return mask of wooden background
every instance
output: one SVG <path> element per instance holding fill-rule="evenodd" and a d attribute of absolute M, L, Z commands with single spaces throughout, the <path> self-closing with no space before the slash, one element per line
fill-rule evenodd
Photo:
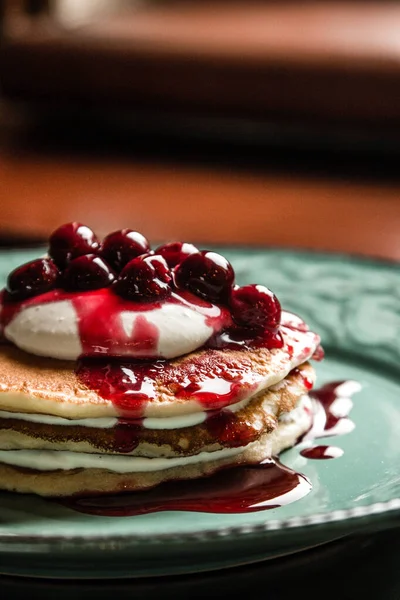
<path fill-rule="evenodd" d="M 46 16 L 29 20 L 19 14 L 6 20 L 1 69 L 3 101 L 0 107 L 0 234 L 4 243 L 13 239 L 44 239 L 61 221 L 82 220 L 102 234 L 123 226 L 137 228 L 154 241 L 183 238 L 205 244 L 230 244 L 302 247 L 364 254 L 400 259 L 400 178 L 399 169 L 400 77 L 399 4 L 394 2 L 320 2 L 183 3 L 145 4 L 133 14 L 97 20 L 77 29 L 65 29 Z M 123 106 L 135 119 L 120 120 Z M 38 104 L 43 118 L 37 119 Z"/>

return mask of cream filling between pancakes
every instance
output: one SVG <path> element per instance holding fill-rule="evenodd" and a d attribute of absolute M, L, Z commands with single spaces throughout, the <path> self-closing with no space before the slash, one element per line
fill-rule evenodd
<path fill-rule="evenodd" d="M 103 418 L 71 419 L 50 415 L 31 413 L 24 413 L 5 411 L 0 410 L 0 419 L 13 419 L 49 425 L 67 426 L 79 426 L 100 429 L 111 429 L 117 425 L 119 421 L 117 417 Z M 145 429 L 158 430 L 167 430 L 180 429 L 197 425 L 202 423 L 207 419 L 207 414 L 204 410 L 202 412 L 165 418 L 145 418 L 140 421 L 140 425 Z M 226 408 L 227 411 L 236 412 L 244 407 L 250 402 L 251 398 L 248 398 Z"/>
<path fill-rule="evenodd" d="M 162 457 L 152 458 L 133 456 L 102 454 L 93 454 L 77 452 L 46 450 L 0 450 L 0 462 L 17 467 L 40 471 L 54 471 L 61 470 L 68 471 L 78 469 L 103 469 L 117 473 L 140 473 L 166 470 L 170 468 L 202 463 L 233 457 L 251 449 L 257 445 L 256 441 L 241 447 L 220 449 L 212 452 L 203 452 L 193 455 L 166 458 Z M 286 429 L 291 422 L 297 428 L 302 420 L 309 420 L 311 402 L 309 396 L 305 395 L 300 398 L 296 407 L 282 418 L 282 424 Z M 272 435 L 278 435 L 275 430 Z"/>

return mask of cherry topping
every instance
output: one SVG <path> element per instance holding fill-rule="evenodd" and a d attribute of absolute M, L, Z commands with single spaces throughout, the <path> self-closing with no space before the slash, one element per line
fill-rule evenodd
<path fill-rule="evenodd" d="M 172 279 L 171 272 L 165 259 L 161 255 L 150 252 L 140 256 L 146 263 L 151 264 L 154 268 L 156 272 L 156 277 L 165 283 L 170 283 Z"/>
<path fill-rule="evenodd" d="M 166 261 L 169 267 L 172 268 L 179 264 L 187 257 L 192 254 L 200 252 L 194 245 L 184 242 L 171 242 L 158 247 L 155 252 L 163 257 Z"/>
<path fill-rule="evenodd" d="M 256 330 L 274 330 L 279 327 L 281 316 L 281 306 L 276 296 L 266 286 L 252 284 L 237 288 L 232 291 L 230 302 L 233 320 L 239 325 Z"/>
<path fill-rule="evenodd" d="M 146 253 L 151 249 L 148 241 L 141 233 L 128 229 L 124 229 L 112 233 L 104 238 L 101 248 L 101 254 L 106 261 L 117 271 L 121 271 L 126 264 L 134 258 Z"/>
<path fill-rule="evenodd" d="M 59 274 L 57 267 L 51 259 L 44 258 L 40 258 L 22 265 L 11 272 L 8 277 L 7 282 L 6 289 L 11 299 L 19 300 L 23 300 L 49 291 L 55 287 Z"/>
<path fill-rule="evenodd" d="M 108 287 L 115 280 L 115 276 L 105 261 L 100 257 L 94 254 L 88 254 L 78 257 L 70 262 L 62 277 L 62 287 L 68 291 L 80 291 L 93 290 Z"/>
<path fill-rule="evenodd" d="M 126 299 L 134 301 L 148 302 L 161 301 L 168 297 L 171 293 L 171 289 L 168 282 L 171 279 L 167 265 L 162 257 L 149 255 L 150 256 L 140 256 L 132 260 L 124 267 L 117 280 L 114 287 L 116 293 Z"/>
<path fill-rule="evenodd" d="M 88 227 L 82 224 L 75 222 L 62 225 L 51 234 L 49 241 L 50 245 L 49 250 L 49 254 L 60 269 L 64 269 L 70 261 L 79 256 L 96 252 L 99 247 L 99 242 L 93 231 Z"/>
<path fill-rule="evenodd" d="M 211 251 L 202 251 L 197 253 L 191 254 L 178 265 L 175 269 L 175 283 L 178 288 L 183 288 L 188 289 L 193 293 L 213 302 L 222 302 L 226 301 L 234 281 L 234 272 L 230 263 L 221 255 Z"/>

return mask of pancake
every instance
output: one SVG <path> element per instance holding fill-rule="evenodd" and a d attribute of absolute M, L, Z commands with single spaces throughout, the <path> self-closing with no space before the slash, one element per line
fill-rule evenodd
<path fill-rule="evenodd" d="M 283 310 L 276 295 L 263 284 L 236 285 L 233 266 L 220 254 L 177 241 L 152 250 L 144 235 L 129 229 L 112 232 L 101 242 L 90 228 L 77 222 L 62 225 L 49 237 L 49 254 L 20 266 L 9 273 L 5 289 L 0 292 L 0 336 L 6 342 L 0 346 L 0 489 L 49 496 L 112 494 L 149 488 L 169 480 L 198 478 L 235 465 L 259 464 L 293 445 L 313 424 L 312 404 L 308 394 L 316 376 L 308 360 L 323 358 L 319 348 L 320 339 L 300 317 Z"/>
<path fill-rule="evenodd" d="M 33 421 L 31 415 L 0 412 L 0 450 L 31 449 L 39 449 L 94 453 L 104 452 L 108 454 L 128 454 L 134 456 L 182 456 L 240 446 L 257 440 L 261 434 L 270 433 L 277 427 L 280 416 L 293 410 L 300 398 L 305 394 L 314 380 L 314 371 L 310 364 L 306 363 L 288 375 L 281 383 L 263 391 L 247 402 L 242 402 L 236 410 L 227 408 L 220 411 L 211 411 L 202 422 L 194 426 L 171 429 L 152 429 L 134 421 L 130 423 L 126 420 L 110 422 L 108 427 L 95 427 L 96 419 L 88 420 L 88 426 L 55 417 L 40 420 L 40 415 L 36 415 Z"/>
<path fill-rule="evenodd" d="M 308 362 L 318 347 L 319 338 L 311 332 L 282 326 L 284 344 L 281 348 L 205 349 L 172 360 L 138 363 L 99 361 L 78 363 L 32 356 L 10 345 L 2 345 L 0 355 L 0 489 L 49 496 L 108 494 L 145 489 L 173 479 L 190 479 L 209 475 L 224 467 L 260 462 L 291 446 L 311 426 L 312 414 L 307 393 L 314 383 L 314 370 Z M 127 394 L 114 392 L 122 382 L 121 374 L 128 379 Z M 86 377 L 95 374 L 94 383 Z"/>
<path fill-rule="evenodd" d="M 278 454 L 286 448 L 293 446 L 298 438 L 311 427 L 312 417 L 308 396 L 303 396 L 293 411 L 286 413 L 284 418 L 279 421 L 274 431 L 260 435 L 258 440 L 242 448 L 221 451 L 230 454 L 223 456 L 219 452 L 209 453 L 202 453 L 193 457 L 193 462 L 187 463 L 187 457 L 175 459 L 144 459 L 114 455 L 110 458 L 117 460 L 141 461 L 138 466 L 132 467 L 140 470 L 124 472 L 99 467 L 39 470 L 25 467 L 32 457 L 25 455 L 36 451 L 16 451 L 0 452 L 0 461 L 6 458 L 8 462 L 0 462 L 0 488 L 13 492 L 32 493 L 45 496 L 81 496 L 101 494 L 111 494 L 134 491 L 149 488 L 169 480 L 192 479 L 210 475 L 224 467 L 259 463 L 267 458 Z M 67 454 L 66 463 L 71 456 L 78 453 L 49 452 L 50 456 L 44 451 L 39 459 L 42 464 L 50 458 L 57 462 L 63 458 L 59 455 Z M 20 460 L 14 456 L 5 457 L 4 455 L 14 455 L 20 453 L 26 453 Z M 101 455 L 82 454 L 83 457 L 92 457 L 92 462 Z M 148 462 L 153 460 L 158 462 L 156 470 Z M 180 460 L 182 464 L 173 464 L 174 460 Z M 164 460 L 164 464 L 160 466 L 160 460 Z M 20 464 L 10 464 L 11 460 Z"/>
<path fill-rule="evenodd" d="M 207 349 L 191 353 L 169 361 L 159 361 L 151 372 L 143 372 L 142 376 L 145 381 L 148 401 L 117 405 L 107 395 L 108 388 L 114 386 L 114 380 L 109 381 L 110 363 L 105 363 L 103 369 L 98 370 L 97 380 L 98 387 L 87 384 L 85 377 L 86 367 L 77 370 L 74 362 L 39 357 L 28 354 L 10 345 L 3 345 L 0 349 L 0 410 L 24 413 L 35 413 L 59 416 L 71 419 L 127 416 L 131 418 L 144 416 L 159 418 L 195 413 L 203 409 L 207 410 L 218 409 L 251 397 L 284 379 L 292 369 L 302 364 L 312 356 L 319 343 L 319 336 L 309 331 L 302 331 L 282 326 L 281 331 L 285 342 L 282 348 L 252 348 L 245 351 L 228 349 L 218 350 Z M 220 394 L 218 403 L 204 405 L 199 399 L 207 395 L 207 390 L 214 389 L 218 380 L 235 393 Z M 196 394 L 197 389 L 205 390 L 206 394 Z M 129 367 L 130 363 L 121 363 Z"/>

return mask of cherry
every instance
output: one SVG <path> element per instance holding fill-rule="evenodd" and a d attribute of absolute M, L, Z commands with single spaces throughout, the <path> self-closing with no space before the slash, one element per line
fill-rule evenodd
<path fill-rule="evenodd" d="M 11 272 L 8 276 L 6 287 L 9 297 L 16 300 L 23 300 L 49 291 L 56 286 L 57 281 L 59 274 L 57 267 L 51 259 L 41 258 L 29 262 L 20 266 Z"/>
<path fill-rule="evenodd" d="M 64 269 L 71 260 L 79 256 L 96 252 L 99 247 L 99 243 L 97 238 L 93 231 L 88 227 L 80 223 L 72 222 L 61 226 L 52 233 L 49 239 L 50 246 L 49 249 L 49 254 L 60 269 Z"/>
<path fill-rule="evenodd" d="M 237 288 L 232 291 L 230 301 L 231 310 L 233 319 L 238 325 L 257 330 L 275 330 L 279 327 L 281 316 L 281 306 L 275 294 L 265 286 L 252 284 Z"/>
<path fill-rule="evenodd" d="M 156 271 L 156 275 L 158 279 L 165 283 L 170 283 L 172 279 L 171 272 L 166 261 L 162 256 L 151 251 L 151 252 L 141 255 L 141 258 L 147 263 L 152 265 Z"/>
<path fill-rule="evenodd" d="M 191 254 L 178 265 L 175 269 L 175 283 L 178 288 L 184 288 L 189 290 L 193 293 L 213 302 L 225 302 L 227 299 L 234 281 L 234 272 L 230 263 L 221 255 L 211 251 L 202 251 L 197 253 Z"/>
<path fill-rule="evenodd" d="M 155 252 L 163 257 L 166 261 L 169 267 L 172 268 L 180 263 L 188 256 L 199 251 L 195 246 L 189 243 L 183 242 L 171 242 L 158 247 Z"/>
<path fill-rule="evenodd" d="M 171 291 L 169 284 L 170 277 L 168 268 L 163 258 L 150 255 L 151 256 L 140 256 L 133 259 L 126 265 L 120 274 L 114 286 L 116 293 L 126 299 L 135 301 L 148 302 L 160 301 L 165 299 L 170 295 Z"/>
<path fill-rule="evenodd" d="M 107 287 L 114 281 L 115 275 L 107 264 L 102 258 L 95 254 L 87 254 L 74 259 L 69 264 L 62 276 L 62 287 L 68 291 L 81 291 L 94 290 Z"/>
<path fill-rule="evenodd" d="M 103 241 L 101 248 L 101 254 L 106 261 L 119 273 L 127 263 L 138 256 L 149 252 L 150 248 L 149 242 L 143 235 L 136 231 L 129 229 L 125 229 L 108 234 Z"/>

